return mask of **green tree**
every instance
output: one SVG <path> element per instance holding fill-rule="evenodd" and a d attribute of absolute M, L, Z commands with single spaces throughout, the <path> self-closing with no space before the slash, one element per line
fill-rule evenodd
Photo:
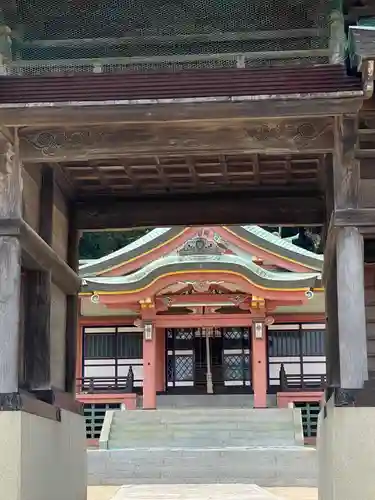
<path fill-rule="evenodd" d="M 126 231 L 102 232 L 84 232 L 80 240 L 79 253 L 80 259 L 97 259 L 109 254 L 127 245 L 146 234 L 152 229 L 150 228 L 145 228 L 141 229 L 138 229 Z"/>

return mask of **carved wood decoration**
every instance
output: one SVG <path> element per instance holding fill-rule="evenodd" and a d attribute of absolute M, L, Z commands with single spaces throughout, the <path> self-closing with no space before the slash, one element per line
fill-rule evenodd
<path fill-rule="evenodd" d="M 34 130 L 26 129 L 20 134 L 21 158 L 26 162 L 81 161 L 92 159 L 104 159 L 148 154 L 152 155 L 216 151 L 283 152 L 315 151 L 326 152 L 333 149 L 333 141 L 332 118 L 261 122 L 241 121 L 237 122 L 209 121 L 201 123 L 146 124 L 95 126 L 77 129 L 70 128 L 62 129 L 40 129 Z"/>

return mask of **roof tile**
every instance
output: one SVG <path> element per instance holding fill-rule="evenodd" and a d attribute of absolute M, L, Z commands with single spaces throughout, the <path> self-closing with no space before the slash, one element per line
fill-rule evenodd
<path fill-rule="evenodd" d="M 0 76 L 0 103 L 50 102 L 161 99 L 236 96 L 303 94 L 362 90 L 360 78 L 347 75 L 344 67 L 340 65 L 320 65 L 310 67 L 296 68 L 285 68 L 193 70 L 173 73 L 169 72 L 98 74 L 77 74 L 69 76 Z"/>

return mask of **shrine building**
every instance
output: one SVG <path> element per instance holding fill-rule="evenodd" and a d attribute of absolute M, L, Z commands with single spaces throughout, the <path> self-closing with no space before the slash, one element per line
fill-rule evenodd
<path fill-rule="evenodd" d="M 319 500 L 375 500 L 375 456 L 375 9 L 373 0 L 65 0 L 0 0 L 0 447 L 8 452 L 0 456 L 0 492 L 8 500 L 86 500 L 88 484 L 140 481 L 194 483 L 197 478 L 208 483 L 297 484 L 316 485 L 319 468 Z M 84 231 L 112 231 L 134 228 L 158 228 L 114 254 L 78 266 L 79 235 Z M 324 259 L 260 227 L 320 227 Z M 307 422 L 306 404 L 320 405 L 316 452 L 303 444 L 302 421 Z M 219 402 L 217 407 L 164 407 L 174 397 L 180 402 L 201 397 Z M 99 431 L 102 450 L 87 450 L 87 435 L 96 440 Z M 88 433 L 89 414 L 100 410 L 103 414 Z M 228 399 L 239 399 L 247 405 L 228 408 Z M 121 407 L 140 411 L 105 411 Z"/>
<path fill-rule="evenodd" d="M 129 409 L 157 407 L 158 395 L 183 394 L 248 394 L 248 407 L 263 408 L 269 406 L 287 407 L 289 403 L 315 403 L 316 418 L 325 383 L 324 328 L 324 295 L 321 282 L 323 256 L 296 246 L 289 237 L 285 239 L 258 226 L 220 226 L 216 227 L 175 227 L 157 228 L 117 251 L 96 260 L 81 261 L 80 272 L 83 282 L 80 298 L 80 328 L 78 338 L 77 385 L 78 399 L 86 404 L 88 438 L 99 438 L 102 411 L 123 404 Z M 307 418 L 305 428 L 307 438 L 315 437 L 316 425 Z"/>

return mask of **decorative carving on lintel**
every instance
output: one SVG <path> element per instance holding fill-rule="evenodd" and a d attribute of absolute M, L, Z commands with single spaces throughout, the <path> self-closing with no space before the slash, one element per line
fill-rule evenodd
<path fill-rule="evenodd" d="M 286 119 L 261 122 L 248 120 L 223 126 L 209 121 L 198 123 L 194 126 L 166 123 L 157 127 L 149 124 L 129 125 L 108 125 L 74 128 L 24 129 L 20 135 L 21 156 L 24 161 L 67 161 L 97 159 L 128 155 L 174 153 L 180 150 L 186 152 L 208 152 L 214 150 L 231 150 L 260 152 L 266 150 L 278 152 L 308 150 L 330 150 L 333 146 L 333 124 L 331 116 L 306 120 Z"/>
<path fill-rule="evenodd" d="M 198 255 L 221 255 L 223 252 L 216 241 L 212 240 L 199 236 L 198 236 L 191 239 L 187 240 L 183 246 L 178 252 L 179 256 Z"/>
<path fill-rule="evenodd" d="M 210 291 L 210 287 L 214 285 L 222 285 L 225 283 L 222 281 L 197 280 L 199 281 L 194 281 L 178 282 L 179 284 L 184 285 L 188 285 L 191 287 L 191 291 L 188 293 L 185 295 L 189 295 L 193 293 L 206 293 Z"/>

